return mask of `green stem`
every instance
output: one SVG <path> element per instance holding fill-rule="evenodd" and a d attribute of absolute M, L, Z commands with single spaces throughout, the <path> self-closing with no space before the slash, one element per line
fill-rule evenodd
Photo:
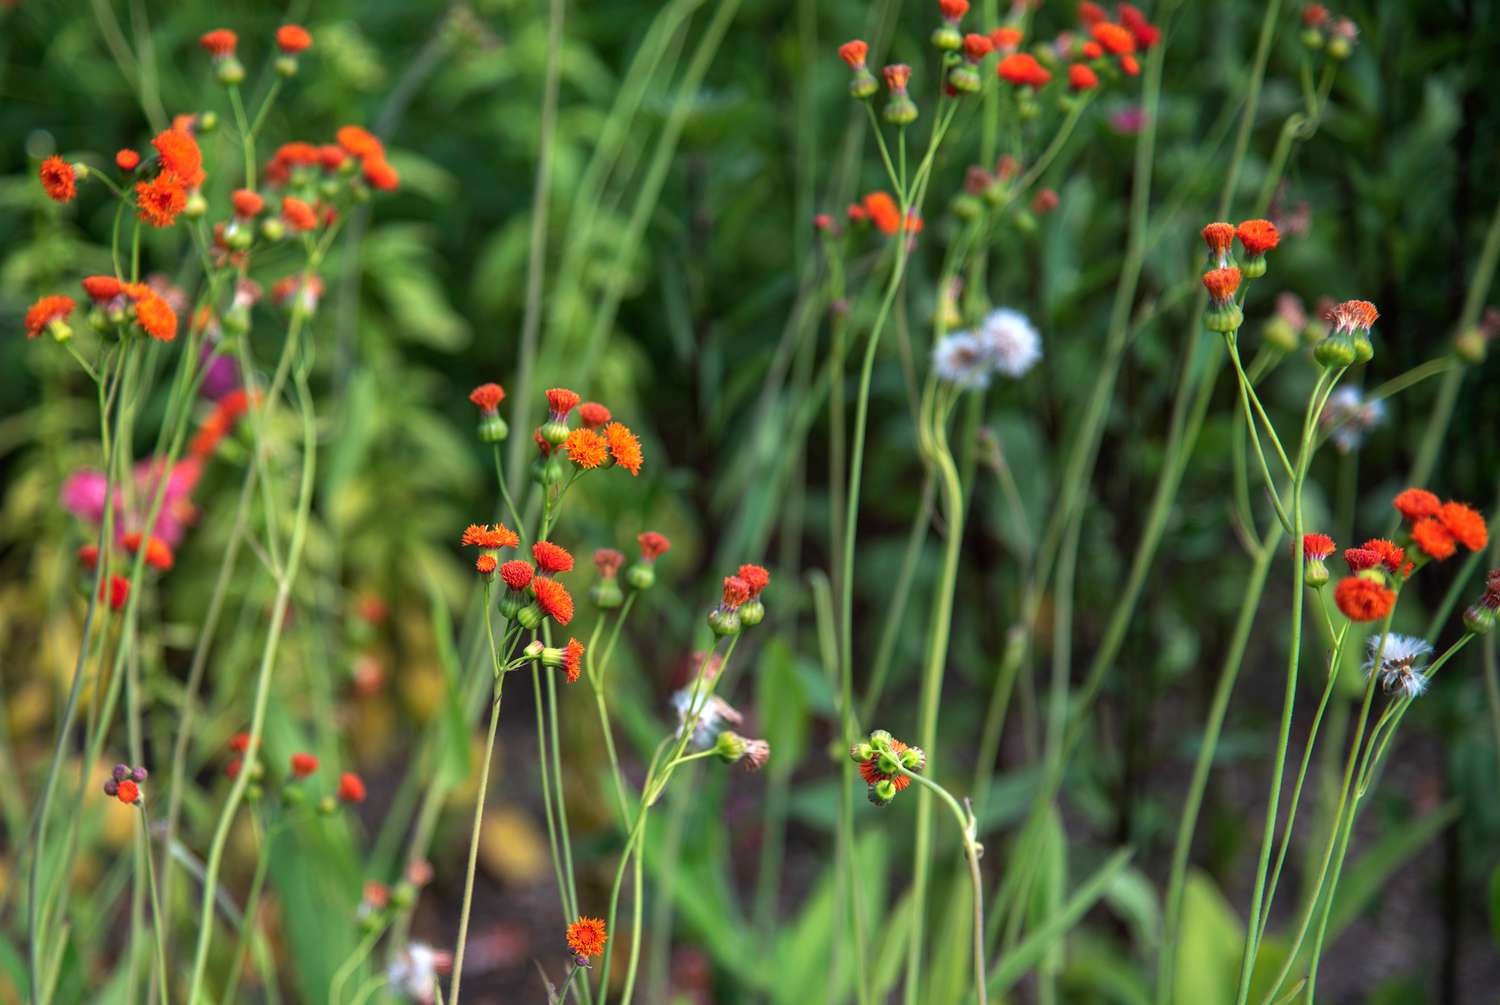
<path fill-rule="evenodd" d="M 973 958 L 978 1005 L 987 1005 L 988 993 L 985 972 L 983 890 L 979 859 L 983 849 L 975 839 L 976 825 L 972 812 L 964 810 L 945 788 L 924 775 L 915 773 L 898 764 L 901 773 L 923 786 L 925 790 L 935 793 L 950 810 L 960 830 L 969 867 L 972 892 L 973 922 Z"/>

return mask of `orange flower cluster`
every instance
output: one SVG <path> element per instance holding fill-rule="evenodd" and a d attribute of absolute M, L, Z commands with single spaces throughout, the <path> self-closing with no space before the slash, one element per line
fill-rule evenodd
<path fill-rule="evenodd" d="M 150 226 L 161 228 L 170 227 L 186 207 L 190 192 L 200 187 L 205 179 L 200 148 L 189 129 L 175 125 L 156 136 L 151 142 L 158 154 L 159 171 L 155 178 L 137 183 L 135 189 L 138 217 Z"/>
<path fill-rule="evenodd" d="M 1409 526 L 1410 540 L 1430 559 L 1441 561 L 1454 555 L 1459 545 L 1474 553 L 1485 548 L 1489 541 L 1488 528 L 1483 517 L 1469 505 L 1454 501 L 1442 502 L 1431 492 L 1418 488 L 1410 488 L 1398 494 L 1392 502 Z"/>
<path fill-rule="evenodd" d="M 878 191 L 867 194 L 861 202 L 850 205 L 848 212 L 849 219 L 854 222 L 871 222 L 883 235 L 892 236 L 901 230 L 901 216 L 899 208 L 894 198 L 884 191 Z M 922 230 L 923 221 L 914 211 L 908 210 L 905 227 L 907 233 L 916 234 Z"/>
<path fill-rule="evenodd" d="M 192 456 L 204 460 L 215 453 L 220 442 L 233 431 L 240 418 L 249 408 L 251 401 L 249 393 L 240 387 L 226 395 L 218 402 L 213 411 L 200 425 L 191 442 L 189 449 Z"/>
<path fill-rule="evenodd" d="M 166 571 L 171 569 L 174 563 L 174 556 L 170 547 L 159 537 L 153 535 L 144 539 L 146 564 L 160 571 Z M 136 530 L 123 535 L 122 543 L 129 554 L 136 554 L 141 551 L 143 543 L 143 535 Z"/>

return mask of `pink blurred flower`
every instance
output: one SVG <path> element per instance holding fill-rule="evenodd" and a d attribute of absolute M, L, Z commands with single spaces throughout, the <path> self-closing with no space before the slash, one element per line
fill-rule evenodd
<path fill-rule="evenodd" d="M 1134 135 L 1143 129 L 1147 120 L 1146 113 L 1143 107 L 1138 105 L 1130 105 L 1115 111 L 1110 117 L 1110 124 L 1115 131 L 1124 135 Z"/>

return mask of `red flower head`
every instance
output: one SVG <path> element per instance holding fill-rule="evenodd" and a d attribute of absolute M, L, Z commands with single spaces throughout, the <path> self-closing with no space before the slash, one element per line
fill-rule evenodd
<path fill-rule="evenodd" d="M 639 440 L 629 428 L 618 422 L 611 422 L 602 429 L 611 455 L 619 466 L 630 472 L 634 476 L 638 476 L 643 462 L 643 456 Z"/>
<path fill-rule="evenodd" d="M 1402 568 L 1405 558 L 1404 549 L 1386 539 L 1371 539 L 1361 546 L 1361 550 L 1374 554 L 1380 564 L 1393 573 L 1398 573 Z"/>
<path fill-rule="evenodd" d="M 386 160 L 382 157 L 367 157 L 362 162 L 362 174 L 366 181 L 372 188 L 382 191 L 393 191 L 399 187 L 400 179 L 399 172 Z"/>
<path fill-rule="evenodd" d="M 605 463 L 609 458 L 608 442 L 602 434 L 592 429 L 581 427 L 569 432 L 562 446 L 569 459 L 581 469 L 588 470 L 596 469 Z"/>
<path fill-rule="evenodd" d="M 172 225 L 187 204 L 187 192 L 179 178 L 170 172 L 164 172 L 149 182 L 138 182 L 135 187 L 138 215 L 141 220 L 154 227 L 164 228 Z"/>
<path fill-rule="evenodd" d="M 1017 52 L 1007 56 L 997 64 L 997 76 L 1016 86 L 1041 87 L 1051 80 L 1051 74 L 1031 54 Z"/>
<path fill-rule="evenodd" d="M 605 921 L 595 918 L 582 917 L 568 926 L 566 934 L 567 944 L 576 957 L 585 959 L 598 956 L 603 952 L 608 936 Z"/>
<path fill-rule="evenodd" d="M 146 541 L 145 556 L 146 563 L 159 570 L 164 571 L 171 569 L 175 560 L 171 548 L 160 538 L 153 535 Z M 143 535 L 136 530 L 124 535 L 122 542 L 128 553 L 135 554 L 141 550 Z"/>
<path fill-rule="evenodd" d="M 362 160 L 371 157 L 383 158 L 386 150 L 380 140 L 363 128 L 355 125 L 347 125 L 338 130 L 335 137 L 339 145 L 352 156 Z"/>
<path fill-rule="evenodd" d="M 564 666 L 567 683 L 575 683 L 579 678 L 582 667 L 582 662 L 585 649 L 584 645 L 575 638 L 570 638 L 564 650 Z"/>
<path fill-rule="evenodd" d="M 169 342 L 175 339 L 177 332 L 177 317 L 168 303 L 161 297 L 152 292 L 136 301 L 136 320 L 151 337 L 164 342 Z"/>
<path fill-rule="evenodd" d="M 1223 222 L 1214 222 L 1205 226 L 1202 231 L 1202 235 L 1211 253 L 1211 258 L 1221 267 L 1227 263 L 1229 254 L 1235 235 L 1235 229 L 1231 224 Z"/>
<path fill-rule="evenodd" d="M 612 417 L 610 410 L 605 406 L 597 402 L 584 402 L 579 408 L 580 420 L 587 429 L 598 429 L 609 423 Z"/>
<path fill-rule="evenodd" d="M 1009 53 L 1015 51 L 1023 39 L 1023 32 L 1016 27 L 1005 26 L 993 30 L 989 36 L 993 49 L 998 52 Z"/>
<path fill-rule="evenodd" d="M 475 559 L 475 565 L 476 571 L 483 575 L 488 576 L 494 573 L 498 564 L 497 560 L 492 554 L 482 554 Z"/>
<path fill-rule="evenodd" d="M 231 201 L 236 215 L 242 218 L 249 219 L 258 215 L 264 209 L 264 199 L 257 192 L 247 189 L 239 189 L 232 194 Z"/>
<path fill-rule="evenodd" d="M 1434 517 L 1426 517 L 1416 521 L 1411 530 L 1412 541 L 1426 554 L 1434 560 L 1442 561 L 1452 556 L 1457 548 L 1454 537 L 1441 521 Z"/>
<path fill-rule="evenodd" d="M 134 171 L 141 161 L 140 155 L 132 149 L 123 148 L 117 151 L 114 159 L 117 166 L 122 170 L 128 172 Z"/>
<path fill-rule="evenodd" d="M 1078 15 L 1081 22 L 1086 26 L 1091 26 L 1108 20 L 1108 12 L 1100 5 L 1086 0 L 1078 5 Z"/>
<path fill-rule="evenodd" d="M 122 804 L 133 805 L 139 801 L 140 793 L 138 784 L 129 778 L 117 782 L 115 795 Z"/>
<path fill-rule="evenodd" d="M 215 29 L 200 36 L 199 46 L 216 58 L 224 58 L 234 54 L 237 43 L 237 34 L 229 29 Z"/>
<path fill-rule="evenodd" d="M 1080 51 L 1084 58 L 1091 60 L 1103 59 L 1104 53 L 1103 47 L 1099 43 L 1089 40 L 1082 43 L 1080 47 Z"/>
<path fill-rule="evenodd" d="M 1379 311 L 1372 302 L 1361 300 L 1350 300 L 1335 305 L 1326 312 L 1325 319 L 1335 325 L 1337 331 L 1353 332 L 1358 331 L 1368 331 L 1379 317 Z"/>
<path fill-rule="evenodd" d="M 1139 64 L 1133 55 L 1125 55 L 1120 57 L 1120 66 L 1122 70 L 1126 75 L 1134 77 L 1139 75 L 1140 69 Z"/>
<path fill-rule="evenodd" d="M 99 549 L 97 545 L 93 544 L 85 544 L 78 549 L 77 556 L 81 565 L 90 570 L 96 569 L 99 561 Z"/>
<path fill-rule="evenodd" d="M 292 776 L 299 779 L 308 777 L 318 769 L 318 759 L 310 753 L 300 752 L 292 755 L 290 763 Z"/>
<path fill-rule="evenodd" d="M 40 166 L 39 175 L 44 189 L 49 197 L 60 203 L 67 203 L 76 196 L 76 176 L 74 168 L 59 156 L 54 155 L 45 159 Z"/>
<path fill-rule="evenodd" d="M 721 606 L 725 609 L 732 610 L 738 608 L 748 601 L 751 595 L 751 587 L 744 579 L 738 576 L 730 576 L 724 578 Z"/>
<path fill-rule="evenodd" d="M 1225 267 L 1211 270 L 1202 277 L 1203 284 L 1210 294 L 1214 303 L 1218 305 L 1228 304 L 1233 298 L 1241 281 L 1240 269 L 1233 267 Z"/>
<path fill-rule="evenodd" d="M 614 577 L 622 566 L 625 560 L 624 554 L 616 549 L 608 548 L 602 548 L 596 550 L 593 556 L 593 563 L 601 577 L 608 578 Z"/>
<path fill-rule="evenodd" d="M 516 547 L 519 543 L 519 536 L 502 524 L 498 523 L 492 526 L 485 524 L 470 524 L 461 535 L 461 546 L 476 546 L 486 550 L 496 550 L 507 547 Z"/>
<path fill-rule="evenodd" d="M 192 134 L 185 129 L 171 128 L 160 133 L 151 142 L 158 152 L 163 173 L 175 175 L 182 185 L 191 190 L 202 184 L 206 176 L 202 166 L 202 152 Z"/>
<path fill-rule="evenodd" d="M 1488 531 L 1483 517 L 1475 510 L 1464 504 L 1450 501 L 1442 505 L 1438 511 L 1437 518 L 1448 533 L 1459 543 L 1471 551 L 1477 552 L 1488 544 Z"/>
<path fill-rule="evenodd" d="M 532 589 L 538 603 L 546 615 L 552 617 L 558 625 L 565 626 L 571 621 L 574 613 L 574 604 L 571 596 L 563 585 L 555 580 L 538 576 L 532 581 Z"/>
<path fill-rule="evenodd" d="M 1120 56 L 1132 55 L 1136 49 L 1135 39 L 1127 29 L 1107 21 L 1103 21 L 1091 26 L 1091 35 L 1107 52 Z"/>
<path fill-rule="evenodd" d="M 892 64 L 884 67 L 882 72 L 887 88 L 894 93 L 901 93 L 906 90 L 911 74 L 911 66 L 904 64 Z"/>
<path fill-rule="evenodd" d="M 749 590 L 748 599 L 753 599 L 759 597 L 761 593 L 769 584 L 770 576 L 769 571 L 759 565 L 743 564 L 737 571 L 737 577 L 745 583 Z"/>
<path fill-rule="evenodd" d="M 571 571 L 574 566 L 574 559 L 567 550 L 549 541 L 536 541 L 532 548 L 532 554 L 540 571 L 547 573 L 563 573 Z"/>
<path fill-rule="evenodd" d="M 1069 83 L 1072 90 L 1077 91 L 1087 91 L 1096 88 L 1099 82 L 1097 75 L 1090 67 L 1082 64 L 1073 64 L 1069 70 Z"/>
<path fill-rule="evenodd" d="M 281 208 L 281 214 L 288 226 L 297 231 L 309 231 L 315 229 L 318 225 L 318 219 L 316 211 L 305 201 L 293 196 L 285 196 L 282 201 Z"/>
<path fill-rule="evenodd" d="M 251 738 L 249 732 L 241 732 L 232 736 L 228 744 L 228 749 L 233 752 L 243 754 L 249 750 Z"/>
<path fill-rule="evenodd" d="M 855 39 L 843 44 L 838 49 L 839 57 L 844 60 L 849 67 L 856 70 L 864 67 L 868 53 L 868 45 L 863 41 Z"/>
<path fill-rule="evenodd" d="M 994 45 L 988 36 L 980 34 L 971 33 L 964 36 L 963 51 L 966 59 L 974 64 L 981 61 L 993 51 Z"/>
<path fill-rule="evenodd" d="M 130 590 L 130 581 L 125 577 L 118 575 L 113 575 L 107 584 L 101 583 L 100 588 L 99 599 L 107 600 L 112 610 L 118 611 L 123 610 L 128 601 Z"/>
<path fill-rule="evenodd" d="M 1437 515 L 1441 506 L 1439 498 L 1428 490 L 1417 488 L 1409 488 L 1397 494 L 1392 503 L 1405 520 L 1414 522 L 1423 518 Z"/>
<path fill-rule="evenodd" d="M 1384 618 L 1393 608 L 1396 598 L 1395 593 L 1384 585 L 1371 579 L 1358 576 L 1351 576 L 1339 581 L 1334 594 L 1336 604 L 1346 617 L 1352 621 L 1368 622 Z"/>
<path fill-rule="evenodd" d="M 469 400 L 485 414 L 492 414 L 496 412 L 499 405 L 505 398 L 505 392 L 499 384 L 493 383 L 485 383 L 475 388 L 469 395 Z"/>
<path fill-rule="evenodd" d="M 1312 3 L 1304 6 L 1301 13 L 1302 22 L 1305 26 L 1315 28 L 1321 27 L 1329 21 L 1330 16 L 1326 6 L 1320 3 Z"/>
<path fill-rule="evenodd" d="M 343 148 L 335 144 L 325 144 L 318 147 L 318 162 L 325 171 L 333 172 L 339 170 L 348 158 L 348 156 Z"/>
<path fill-rule="evenodd" d="M 504 563 L 499 569 L 499 573 L 502 579 L 511 590 L 518 591 L 523 590 L 531 584 L 534 573 L 532 566 L 527 562 L 520 560 L 514 560 Z"/>
<path fill-rule="evenodd" d="M 1351 572 L 1357 572 L 1373 568 L 1381 564 L 1381 553 L 1363 547 L 1346 549 L 1343 556 Z"/>
<path fill-rule="evenodd" d="M 1160 29 L 1150 23 L 1139 9 L 1129 4 L 1123 3 L 1118 5 L 1117 10 L 1120 21 L 1130 32 L 1138 48 L 1142 50 L 1147 50 L 1157 43 L 1161 36 Z"/>
<path fill-rule="evenodd" d="M 1334 551 L 1336 547 L 1332 538 L 1324 534 L 1305 534 L 1303 540 L 1303 549 L 1306 559 L 1317 560 L 1327 559 Z"/>
<path fill-rule="evenodd" d="M 337 789 L 337 797 L 340 801 L 348 803 L 362 803 L 366 797 L 366 788 L 359 776 L 351 772 L 343 772 L 340 778 Z"/>
<path fill-rule="evenodd" d="M 942 16 L 945 20 L 956 22 L 962 19 L 969 9 L 970 5 L 968 0 L 939 0 L 938 5 Z"/>
<path fill-rule="evenodd" d="M 276 34 L 276 41 L 279 48 L 286 54 L 293 55 L 304 51 L 312 46 L 313 40 L 309 32 L 303 27 L 293 24 L 287 24 L 278 28 Z"/>
<path fill-rule="evenodd" d="M 1242 245 L 1251 257 L 1259 256 L 1276 247 L 1279 242 L 1279 231 L 1271 221 L 1262 219 L 1243 221 L 1237 228 L 1236 233 Z"/>
<path fill-rule="evenodd" d="M 39 299 L 27 311 L 24 321 L 27 337 L 34 338 L 41 334 L 53 322 L 65 322 L 75 308 L 75 300 L 65 295 L 51 295 Z"/>
<path fill-rule="evenodd" d="M 671 543 L 668 538 L 658 532 L 648 531 L 638 534 L 637 540 L 639 545 L 642 559 L 647 562 L 653 562 L 661 555 L 671 549 Z"/>

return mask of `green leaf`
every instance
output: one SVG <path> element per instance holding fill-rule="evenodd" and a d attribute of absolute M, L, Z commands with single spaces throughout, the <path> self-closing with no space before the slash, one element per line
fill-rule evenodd
<path fill-rule="evenodd" d="M 806 753 L 810 724 L 808 700 L 790 648 L 783 639 L 775 638 L 765 647 L 756 679 L 756 702 L 772 752 L 772 770 L 789 775 Z"/>
<path fill-rule="evenodd" d="M 1140 870 L 1132 868 L 1122 871 L 1110 884 L 1105 893 L 1104 899 L 1111 909 L 1130 925 L 1137 942 L 1146 947 L 1152 947 L 1156 945 L 1160 935 L 1161 923 L 1161 910 L 1155 886 Z"/>
<path fill-rule="evenodd" d="M 1174 1001 L 1196 1005 L 1227 1005 L 1235 1000 L 1237 979 L 1245 938 L 1244 928 L 1237 915 L 1210 878 L 1198 871 L 1189 876 L 1184 892 L 1180 943 L 1174 980 Z"/>

